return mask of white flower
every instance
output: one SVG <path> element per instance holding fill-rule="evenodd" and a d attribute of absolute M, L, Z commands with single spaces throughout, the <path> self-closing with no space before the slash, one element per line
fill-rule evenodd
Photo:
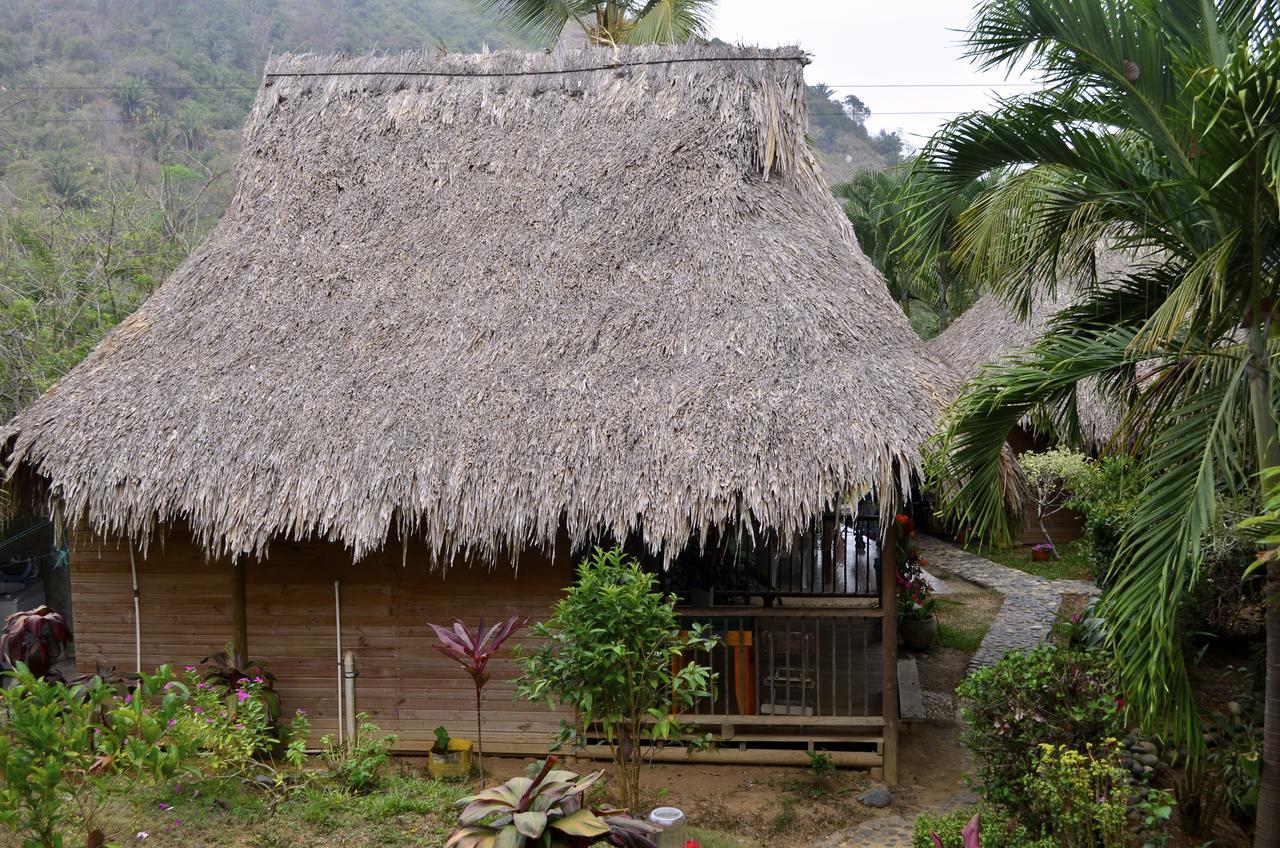
<path fill-rule="evenodd" d="M 145 831 L 138 831 L 135 838 L 138 840 L 144 840 L 149 837 L 149 833 Z"/>

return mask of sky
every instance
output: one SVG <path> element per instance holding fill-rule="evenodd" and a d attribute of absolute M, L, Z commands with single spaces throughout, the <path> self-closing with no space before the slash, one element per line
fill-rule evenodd
<path fill-rule="evenodd" d="M 955 113 L 989 105 L 993 90 L 1007 95 L 1026 90 L 1030 75 L 1006 76 L 1003 71 L 980 72 L 964 58 L 961 41 L 972 16 L 973 0 L 790 0 L 718 0 L 710 31 L 724 41 L 771 47 L 796 44 L 811 54 L 812 63 L 804 70 L 808 84 L 821 82 L 835 88 L 838 99 L 853 93 L 871 109 L 870 130 L 899 130 L 908 144 L 918 148 L 935 129 Z M 922 87 L 879 87 L 920 83 Z M 897 114 L 893 113 L 943 112 L 947 114 Z"/>

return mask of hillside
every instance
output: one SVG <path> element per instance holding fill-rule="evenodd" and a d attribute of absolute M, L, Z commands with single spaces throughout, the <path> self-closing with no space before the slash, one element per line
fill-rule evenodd
<path fill-rule="evenodd" d="M 108 329 L 133 310 L 217 222 L 234 189 L 231 171 L 264 61 L 270 53 L 437 49 L 472 52 L 483 47 L 534 46 L 465 0 L 0 0 L 0 189 L 0 422 L 6 419 L 75 364 Z M 856 109 L 829 99 L 829 91 L 810 88 L 811 137 L 828 179 L 835 183 L 859 169 L 882 167 L 896 158 L 897 138 L 870 138 Z"/>

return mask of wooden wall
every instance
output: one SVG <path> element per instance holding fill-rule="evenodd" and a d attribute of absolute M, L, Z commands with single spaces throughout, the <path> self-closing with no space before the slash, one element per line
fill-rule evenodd
<path fill-rule="evenodd" d="M 554 563 L 541 554 L 522 554 L 516 571 L 505 561 L 492 569 L 458 567 L 441 576 L 422 548 L 411 544 L 403 566 L 399 546 L 353 565 L 343 547 L 323 542 L 295 544 L 276 542 L 265 561 L 250 563 L 246 574 L 249 654 L 265 661 L 276 675 L 286 714 L 305 707 L 312 719 L 316 739 L 335 730 L 336 696 L 334 581 L 341 580 L 343 648 L 356 652 L 356 710 L 365 711 L 384 731 L 397 733 L 402 751 L 424 751 L 432 745 L 434 728 L 443 723 L 454 736 L 475 739 L 474 688 L 462 669 L 432 649 L 434 638 L 426 622 L 449 623 L 456 615 L 473 625 L 481 614 L 490 622 L 514 612 L 543 619 L 572 577 L 567 556 Z M 208 561 L 183 533 L 176 533 L 136 558 L 140 592 L 143 668 L 165 663 L 192 664 L 220 649 L 231 638 L 231 567 L 227 561 Z M 81 531 L 73 537 L 71 560 L 78 671 L 89 672 L 105 665 L 132 672 L 134 664 L 134 622 L 128 549 L 121 543 Z M 543 753 L 563 716 L 542 706 L 512 701 L 514 664 L 507 653 L 490 665 L 493 677 L 485 692 L 485 749 L 493 753 Z"/>

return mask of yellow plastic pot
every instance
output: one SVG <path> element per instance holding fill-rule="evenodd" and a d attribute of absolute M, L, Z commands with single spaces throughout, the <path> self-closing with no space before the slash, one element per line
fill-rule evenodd
<path fill-rule="evenodd" d="M 431 777 L 437 779 L 453 779 L 460 780 L 468 777 L 471 770 L 473 741 L 451 737 L 449 741 L 447 753 L 430 752 L 428 762 L 428 772 Z"/>

